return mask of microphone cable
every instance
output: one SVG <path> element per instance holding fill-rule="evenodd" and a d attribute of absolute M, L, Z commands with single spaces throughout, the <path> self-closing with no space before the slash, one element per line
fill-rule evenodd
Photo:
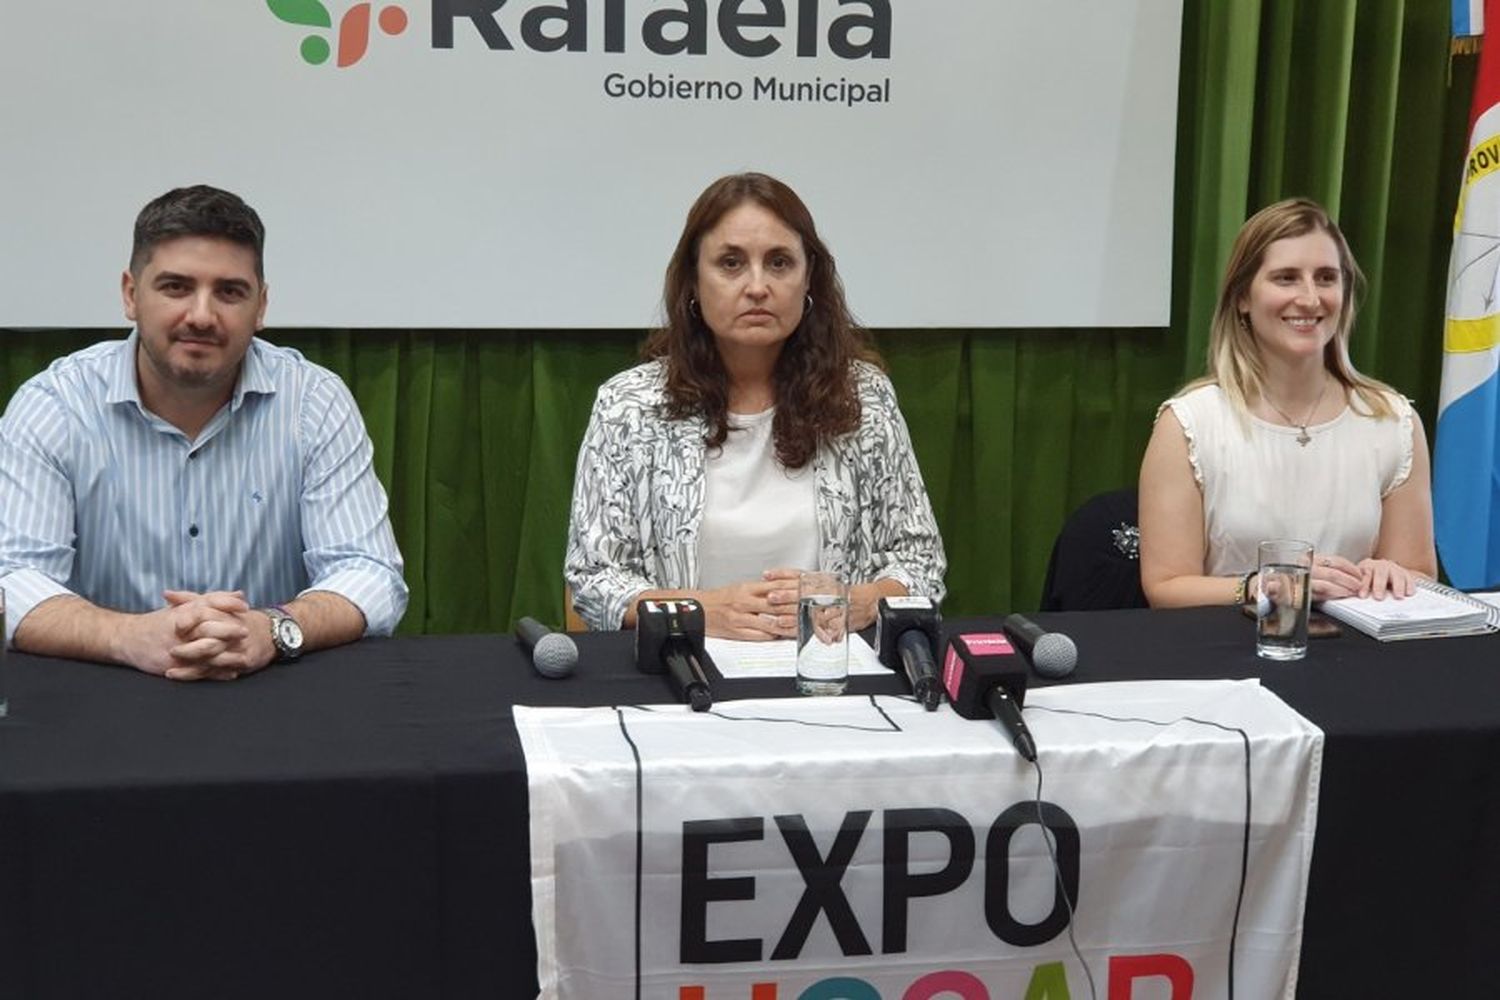
<path fill-rule="evenodd" d="M 1169 722 L 1132 716 L 1113 716 L 1098 712 L 1035 705 L 1033 710 L 1094 718 L 1110 722 L 1143 724 L 1165 728 L 1178 722 L 1188 722 L 1213 728 L 1237 735 L 1241 742 L 1244 759 L 1244 811 L 1242 823 L 1239 878 L 1231 927 L 1227 963 L 1227 1000 L 1235 1000 L 1235 957 L 1237 950 L 1239 928 L 1247 882 L 1253 800 L 1252 750 L 1249 734 L 1244 728 L 1190 716 L 1182 716 Z M 1061 873 L 1050 832 L 1043 822 L 1042 833 L 1052 859 L 1058 890 L 1062 892 Z M 1075 954 L 1083 961 L 1073 936 L 1071 902 L 1063 892 L 1064 903 L 1069 913 L 1068 935 Z M 1034 762 L 1038 775 L 1036 803 L 1039 823 L 1041 819 L 1043 801 L 1041 797 L 1042 777 L 1040 765 Z M 1084 968 L 1089 983 L 1091 1000 L 1097 1000 L 1093 978 L 1085 963 Z"/>
<path fill-rule="evenodd" d="M 1033 759 L 1031 763 L 1036 772 L 1036 787 L 1034 801 L 1038 823 L 1051 863 L 1056 891 L 1061 897 L 1068 916 L 1066 929 L 1070 949 L 1082 968 L 1087 981 L 1091 1000 L 1098 1000 L 1097 987 L 1091 971 L 1076 940 L 1074 928 L 1075 914 L 1072 901 L 1066 889 L 1051 830 L 1047 825 L 1044 817 L 1043 782 L 1043 773 L 1039 760 Z"/>

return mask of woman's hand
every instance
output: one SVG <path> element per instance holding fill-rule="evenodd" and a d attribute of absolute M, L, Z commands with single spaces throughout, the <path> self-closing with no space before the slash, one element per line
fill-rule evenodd
<path fill-rule="evenodd" d="M 1398 599 L 1409 597 L 1415 592 L 1418 575 L 1395 562 L 1387 559 L 1367 558 L 1358 563 L 1364 582 L 1358 596 L 1382 600 L 1387 594 Z"/>
<path fill-rule="evenodd" d="M 1366 579 L 1360 566 L 1338 555 L 1316 555 L 1310 572 L 1312 600 L 1319 601 L 1361 595 L 1361 590 L 1366 584 Z"/>
<path fill-rule="evenodd" d="M 704 607 L 707 635 L 753 642 L 796 637 L 797 571 L 786 571 L 768 571 L 762 580 L 741 582 L 702 592 L 700 599 Z M 790 587 L 786 575 L 790 573 Z"/>
<path fill-rule="evenodd" d="M 755 641 L 796 638 L 797 628 L 799 570 L 794 568 L 776 568 L 765 571 L 761 580 L 734 584 L 702 593 L 700 599 L 705 609 L 707 635 Z M 880 597 L 906 595 L 906 586 L 892 580 L 883 578 L 872 582 L 849 587 L 848 632 L 864 630 L 875 622 Z"/>
<path fill-rule="evenodd" d="M 1383 599 L 1388 595 L 1400 599 L 1414 594 L 1417 575 L 1392 560 L 1367 558 L 1356 564 L 1342 557 L 1334 555 L 1316 556 L 1312 570 L 1312 598 L 1317 601 L 1355 596 Z"/>
<path fill-rule="evenodd" d="M 909 590 L 902 584 L 887 577 L 866 583 L 852 584 L 848 589 L 848 633 L 861 632 L 875 623 L 880 599 L 884 597 L 906 596 Z M 790 637 L 796 638 L 797 590 L 799 571 L 794 569 L 773 569 L 765 572 L 766 580 L 782 581 L 787 589 L 774 591 L 770 595 L 773 604 L 791 618 Z"/>

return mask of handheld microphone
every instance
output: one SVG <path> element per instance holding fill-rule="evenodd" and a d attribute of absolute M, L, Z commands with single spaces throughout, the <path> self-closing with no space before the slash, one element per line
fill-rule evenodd
<path fill-rule="evenodd" d="M 1077 664 L 1077 648 L 1073 640 L 1064 634 L 1046 631 L 1021 614 L 1011 614 L 1004 621 L 1002 627 L 1011 640 L 1040 676 L 1052 679 L 1062 678 L 1072 673 Z"/>
<path fill-rule="evenodd" d="M 642 672 L 652 674 L 666 673 L 677 697 L 697 712 L 705 711 L 712 706 L 712 694 L 703 664 L 711 661 L 704 647 L 705 619 L 702 605 L 691 599 L 668 599 L 664 600 L 643 600 L 637 603 L 636 646 L 636 667 Z"/>
<path fill-rule="evenodd" d="M 939 631 L 941 616 L 932 600 L 927 597 L 882 597 L 878 603 L 876 645 L 881 663 L 891 669 L 903 669 L 916 699 L 929 711 L 935 711 L 941 702 L 943 691 L 934 653 L 940 642 Z"/>
<path fill-rule="evenodd" d="M 1021 714 L 1026 688 L 1026 672 L 1009 641 L 1003 634 L 981 633 L 955 636 L 948 645 L 945 657 L 943 680 L 950 700 L 958 713 L 966 719 L 994 718 L 999 721 L 1020 755 L 1028 761 L 1035 762 L 1037 755 L 1035 743 Z"/>
<path fill-rule="evenodd" d="M 563 678 L 572 674 L 578 659 L 578 650 L 572 639 L 565 634 L 553 631 L 530 616 L 519 619 L 515 632 L 517 640 L 530 656 L 535 670 L 543 676 L 551 678 Z"/>

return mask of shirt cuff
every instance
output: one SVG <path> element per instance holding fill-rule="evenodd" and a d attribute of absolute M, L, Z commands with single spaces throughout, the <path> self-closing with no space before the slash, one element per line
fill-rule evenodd
<path fill-rule="evenodd" d="M 592 630 L 618 630 L 622 628 L 628 611 L 636 605 L 639 595 L 646 591 L 654 589 L 680 589 L 663 586 L 647 579 L 629 574 L 621 574 L 619 578 L 611 580 L 608 586 L 600 588 L 586 588 L 575 592 L 575 602 L 581 616 Z"/>
<path fill-rule="evenodd" d="M 56 596 L 73 595 L 72 591 L 41 571 L 27 568 L 18 570 L 0 578 L 0 590 L 4 591 L 5 625 L 4 643 L 8 647 L 12 645 L 14 633 L 20 622 L 39 604 Z"/>

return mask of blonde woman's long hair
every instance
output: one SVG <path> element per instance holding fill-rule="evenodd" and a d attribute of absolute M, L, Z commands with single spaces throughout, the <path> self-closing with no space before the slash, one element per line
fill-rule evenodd
<path fill-rule="evenodd" d="M 1387 396 L 1396 392 L 1386 384 L 1358 373 L 1349 356 L 1348 345 L 1357 310 L 1356 297 L 1364 292 L 1365 280 L 1341 231 L 1322 206 L 1306 198 L 1292 198 L 1264 207 L 1243 224 L 1232 246 L 1211 325 L 1206 375 L 1184 386 L 1183 392 L 1208 384 L 1217 384 L 1240 416 L 1248 419 L 1250 403 L 1264 393 L 1265 366 L 1248 317 L 1239 307 L 1261 267 L 1268 248 L 1277 240 L 1299 237 L 1318 230 L 1331 237 L 1338 251 L 1343 283 L 1343 301 L 1334 336 L 1324 348 L 1324 366 L 1343 387 L 1351 402 L 1357 401 L 1367 416 L 1392 419 L 1396 415 Z"/>

